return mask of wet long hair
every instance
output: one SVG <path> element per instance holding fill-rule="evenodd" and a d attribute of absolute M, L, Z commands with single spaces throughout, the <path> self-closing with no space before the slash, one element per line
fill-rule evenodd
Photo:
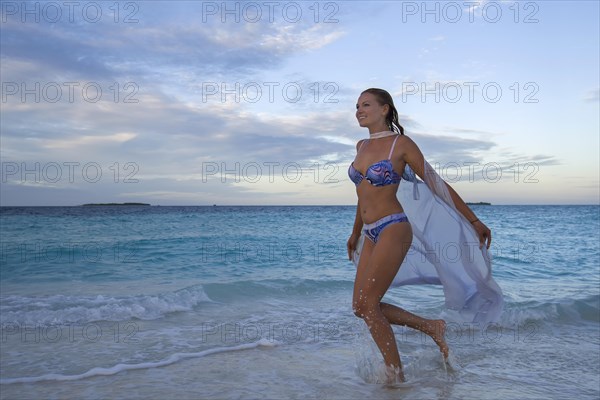
<path fill-rule="evenodd" d="M 390 130 L 398 133 L 404 136 L 404 128 L 400 125 L 397 110 L 394 105 L 392 97 L 387 91 L 382 89 L 376 88 L 370 88 L 365 90 L 361 93 L 369 93 L 374 95 L 380 106 L 387 105 L 389 106 L 389 110 L 386 116 L 386 124 Z"/>

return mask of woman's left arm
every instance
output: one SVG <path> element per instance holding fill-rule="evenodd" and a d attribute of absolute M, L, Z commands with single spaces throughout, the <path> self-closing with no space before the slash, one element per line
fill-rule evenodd
<path fill-rule="evenodd" d="M 480 241 L 480 245 L 486 244 L 488 250 L 491 244 L 491 230 L 482 222 L 478 218 L 453 188 L 445 182 L 444 182 L 457 209 L 460 213 L 464 215 L 467 220 L 472 224 L 475 230 L 478 235 Z"/>
<path fill-rule="evenodd" d="M 451 186 L 444 182 L 457 210 L 472 224 L 480 240 L 480 246 L 485 244 L 488 249 L 491 244 L 491 231 L 484 223 L 479 220 L 475 214 Z M 411 139 L 406 136 L 401 136 L 400 151 L 402 158 L 421 179 L 425 180 L 425 160 L 423 155 L 419 148 Z"/>

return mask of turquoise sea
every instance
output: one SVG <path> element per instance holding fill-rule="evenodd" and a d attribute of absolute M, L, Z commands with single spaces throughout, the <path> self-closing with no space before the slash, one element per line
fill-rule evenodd
<path fill-rule="evenodd" d="M 353 315 L 351 306 L 354 266 L 347 259 L 345 244 L 352 227 L 355 208 L 347 206 L 311 207 L 136 207 L 0 207 L 1 238 L 0 271 L 0 399 L 68 398 L 87 399 L 123 398 L 156 399 L 170 398 L 267 399 L 564 399 L 596 399 L 600 397 L 600 206 L 473 206 L 475 213 L 493 230 L 493 275 L 505 294 L 505 310 L 499 322 L 485 326 L 448 321 L 447 339 L 455 361 L 453 369 L 445 369 L 435 343 L 409 328 L 394 327 L 408 382 L 393 387 L 375 383 L 381 360 L 364 329 L 364 323 Z M 443 294 L 440 286 L 409 286 L 389 289 L 387 300 L 428 318 L 443 316 Z"/>

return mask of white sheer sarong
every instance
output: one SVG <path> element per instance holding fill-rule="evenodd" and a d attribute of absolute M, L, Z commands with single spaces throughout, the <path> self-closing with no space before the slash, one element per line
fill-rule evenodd
<path fill-rule="evenodd" d="M 425 160 L 425 182 L 418 180 L 413 171 L 407 166 L 397 193 L 398 198 L 409 220 L 413 231 L 413 242 L 392 284 L 393 286 L 423 284 L 442 284 L 444 292 L 446 308 L 459 319 L 463 321 L 482 324 L 497 321 L 503 309 L 502 291 L 493 278 L 491 272 L 491 257 L 484 245 L 480 250 L 478 237 L 472 226 L 456 208 L 444 181 Z M 365 235 L 361 235 L 353 260 L 357 267 Z"/>

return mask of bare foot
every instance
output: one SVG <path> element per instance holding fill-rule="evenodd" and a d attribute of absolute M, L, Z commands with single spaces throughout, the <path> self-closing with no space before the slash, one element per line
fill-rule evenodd
<path fill-rule="evenodd" d="M 404 383 L 405 382 L 405 378 L 401 367 L 398 367 L 386 366 L 386 371 L 385 369 L 386 375 L 386 384 Z"/>
<path fill-rule="evenodd" d="M 449 352 L 449 348 L 445 340 L 446 322 L 440 319 L 441 320 L 433 320 L 430 325 L 432 329 L 429 334 L 437 345 L 438 345 L 443 355 L 445 360 L 448 358 Z"/>

